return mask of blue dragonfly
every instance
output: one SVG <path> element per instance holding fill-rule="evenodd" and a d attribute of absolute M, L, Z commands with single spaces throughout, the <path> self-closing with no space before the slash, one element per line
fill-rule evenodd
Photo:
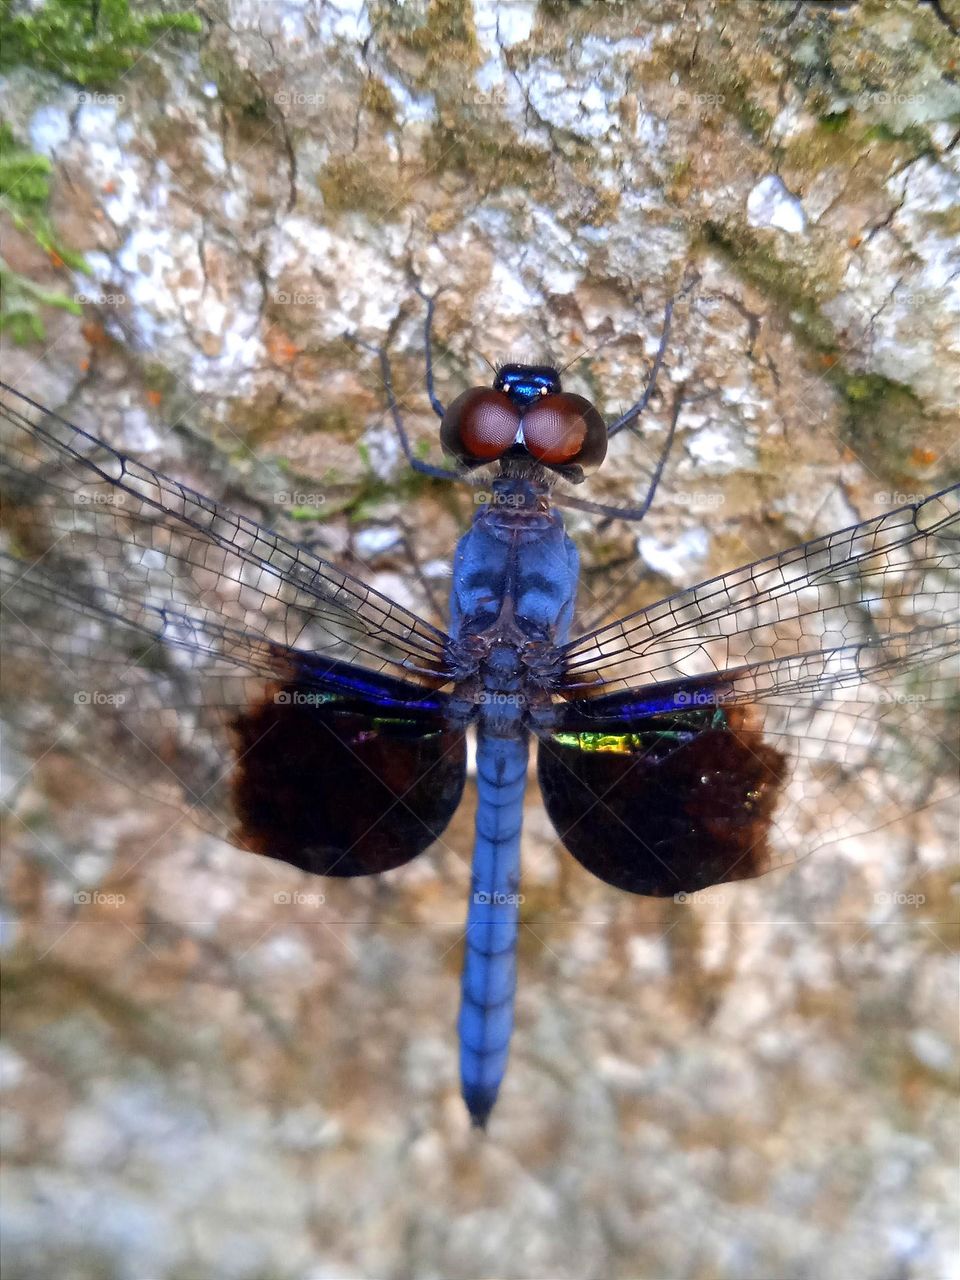
<path fill-rule="evenodd" d="M 378 352 L 389 410 L 409 462 L 424 474 L 460 480 L 486 476 L 487 496 L 457 546 L 446 631 L 300 545 L 129 457 L 4 384 L 4 672 L 21 722 L 36 730 L 38 704 L 50 702 L 53 668 L 74 714 L 90 718 L 80 739 L 85 753 L 165 799 L 171 779 L 196 819 L 241 847 L 319 876 L 362 877 L 401 867 L 439 839 L 460 803 L 466 776 L 466 730 L 476 730 L 477 803 L 459 1018 L 461 1090 L 474 1125 L 485 1126 L 504 1076 L 512 1033 L 520 895 L 520 840 L 531 737 L 545 806 L 563 844 L 586 869 L 620 891 L 681 899 L 709 885 L 759 876 L 828 842 L 873 829 L 936 798 L 950 749 L 960 635 L 960 485 L 735 570 L 572 638 L 579 559 L 556 505 L 634 521 L 653 501 L 683 399 L 676 397 L 668 439 L 642 502 L 618 509 L 556 492 L 557 482 L 579 483 L 602 462 L 610 438 L 632 425 L 649 400 L 669 330 L 670 305 L 652 376 L 641 399 L 609 426 L 590 401 L 566 391 L 554 366 L 505 364 L 490 386 L 469 388 L 445 407 L 436 396 L 430 353 L 433 302 L 427 300 L 427 386 L 452 471 L 415 457 L 400 415 L 385 347 Z M 879 782 L 868 805 L 852 785 L 872 772 Z M 76 694 L 98 684 L 120 695 Z M 34 683 L 38 650 L 46 673 Z"/>

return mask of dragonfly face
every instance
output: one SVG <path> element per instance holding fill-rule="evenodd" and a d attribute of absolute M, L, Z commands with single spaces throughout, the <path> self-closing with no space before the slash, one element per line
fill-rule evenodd
<path fill-rule="evenodd" d="M 550 498 L 555 477 L 577 480 L 602 458 L 609 430 L 590 402 L 564 392 L 551 367 L 506 364 L 492 387 L 467 390 L 444 410 L 428 385 L 446 450 L 469 470 L 494 464 L 493 491 L 458 544 L 447 630 L 442 630 L 312 552 L 131 459 L 11 389 L 3 388 L 3 515 L 10 549 L 0 557 L 5 592 L 4 675 L 11 719 L 41 751 L 75 724 L 86 752 L 157 798 L 185 797 L 195 820 L 245 848 L 323 876 L 360 876 L 403 866 L 442 836 L 461 799 L 466 771 L 465 726 L 477 728 L 478 801 L 459 1026 L 463 1093 L 474 1122 L 485 1123 L 504 1072 L 512 1026 L 521 826 L 530 736 L 538 738 L 538 771 L 545 804 L 561 841 L 592 874 L 626 892 L 669 897 L 790 863 L 826 843 L 875 828 L 931 799 L 950 737 L 960 643 L 960 485 L 736 570 L 585 633 L 573 634 L 578 555 Z M 124 689 L 122 699 L 101 704 L 76 692 L 105 686 Z M 32 698 L 39 636 L 46 657 L 40 698 Z"/>
<path fill-rule="evenodd" d="M 510 474 L 540 479 L 552 473 L 578 484 L 603 461 L 607 446 L 607 428 L 601 415 L 586 398 L 562 391 L 559 371 L 551 366 L 511 364 L 500 366 L 492 388 L 472 388 L 459 395 L 444 413 L 441 424 L 441 442 L 446 453 L 468 469 L 501 461 Z"/>

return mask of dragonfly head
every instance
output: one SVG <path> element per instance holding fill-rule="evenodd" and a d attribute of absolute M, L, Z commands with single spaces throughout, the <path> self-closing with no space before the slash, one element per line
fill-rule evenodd
<path fill-rule="evenodd" d="M 445 451 L 469 468 L 494 463 L 506 464 L 511 473 L 544 468 L 576 483 L 583 480 L 586 472 L 599 466 L 605 456 L 607 441 L 606 426 L 598 410 L 584 397 L 562 391 L 559 370 L 551 365 L 510 364 L 498 366 L 493 386 L 472 388 L 459 395 L 447 408 L 441 424 L 441 442 Z"/>

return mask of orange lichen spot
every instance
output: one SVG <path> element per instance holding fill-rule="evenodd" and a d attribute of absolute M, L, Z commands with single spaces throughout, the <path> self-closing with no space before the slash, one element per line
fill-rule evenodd
<path fill-rule="evenodd" d="M 64 266 L 64 261 L 60 255 L 56 251 L 51 249 L 47 252 L 51 263 L 55 268 L 60 268 Z"/>
<path fill-rule="evenodd" d="M 820 362 L 823 367 L 827 368 L 831 368 L 837 364 L 838 357 L 835 353 L 829 352 L 825 352 L 820 355 Z"/>
<path fill-rule="evenodd" d="M 932 449 L 915 446 L 911 452 L 911 460 L 917 465 L 927 466 L 932 464 L 938 460 L 938 454 Z"/>
<path fill-rule="evenodd" d="M 108 179 L 102 186 L 101 190 L 104 195 L 113 195 L 116 191 L 116 182 L 112 179 Z"/>
<path fill-rule="evenodd" d="M 853 249 L 859 248 L 863 241 L 863 237 L 859 235 L 855 235 L 848 238 L 848 246 Z"/>
<path fill-rule="evenodd" d="M 146 400 L 149 405 L 154 408 L 159 407 L 162 402 L 163 397 L 161 391 L 154 389 L 148 389 L 146 392 Z"/>
<path fill-rule="evenodd" d="M 94 348 L 102 348 L 110 345 L 110 339 L 102 325 L 94 321 L 88 321 L 82 325 L 81 330 L 82 335 L 89 345 Z"/>
<path fill-rule="evenodd" d="M 289 336 L 279 329 L 270 329 L 265 338 L 265 345 L 270 356 L 276 363 L 281 364 L 291 363 L 299 353 L 299 349 Z"/>
<path fill-rule="evenodd" d="M 91 366 L 91 360 L 87 357 L 82 357 L 78 363 L 78 367 L 81 373 L 85 373 L 88 372 Z"/>

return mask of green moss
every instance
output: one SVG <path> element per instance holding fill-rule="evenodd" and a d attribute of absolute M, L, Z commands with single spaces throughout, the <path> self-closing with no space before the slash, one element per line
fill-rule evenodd
<path fill-rule="evenodd" d="M 836 133 L 843 131 L 851 119 L 852 111 L 848 108 L 842 111 L 828 113 L 819 117 L 818 126 L 823 132 Z"/>
<path fill-rule="evenodd" d="M 352 154 L 332 158 L 318 175 L 317 180 L 327 211 L 332 214 L 355 210 L 365 212 L 378 219 L 400 218 L 407 194 L 400 179 L 400 172 L 396 165 L 382 156 Z"/>
<path fill-rule="evenodd" d="M 936 231 L 948 237 L 960 238 L 960 204 L 955 204 L 947 209 L 932 211 L 924 215 L 924 221 L 931 231 Z"/>
<path fill-rule="evenodd" d="M 914 157 L 935 152 L 935 148 L 928 132 L 921 125 L 911 124 L 898 131 L 893 129 L 889 124 L 882 122 L 866 128 L 864 135 L 865 142 L 877 142 L 885 144 L 901 144 L 906 146 Z"/>
<path fill-rule="evenodd" d="M 174 31 L 198 33 L 203 29 L 201 20 L 194 14 L 186 12 L 130 14 L 129 0 L 101 0 L 97 5 L 84 0 L 49 0 L 38 9 L 14 4 L 13 0 L 3 0 L 0 16 L 0 68 L 25 65 L 50 71 L 60 77 L 82 85 L 104 85 L 113 81 L 134 64 L 139 49 L 152 45 L 162 33 Z"/>
<path fill-rule="evenodd" d="M 540 0 L 539 9 L 546 16 L 555 20 L 561 19 L 572 9 L 582 9 L 590 6 L 593 0 Z"/>
<path fill-rule="evenodd" d="M 746 77 L 729 73 L 719 62 L 703 75 L 692 74 L 691 78 L 698 91 L 718 98 L 717 105 L 737 120 L 755 139 L 762 140 L 769 131 L 773 121 L 771 114 L 751 98 L 752 83 Z"/>
<path fill-rule="evenodd" d="M 57 239 L 47 214 L 52 166 L 46 157 L 34 154 L 18 145 L 9 127 L 0 121 L 0 204 L 18 230 L 29 236 L 56 264 L 87 272 L 88 268 L 82 257 L 62 245 Z M 5 332 L 19 345 L 46 336 L 40 308 L 51 307 L 82 315 L 82 306 L 65 294 L 47 289 L 14 271 L 0 257 L 0 331 Z"/>
<path fill-rule="evenodd" d="M 910 387 L 877 374 L 851 373 L 841 362 L 841 348 L 832 325 L 822 314 L 810 294 L 810 283 L 797 268 L 777 258 L 748 231 L 709 224 L 704 229 L 705 242 L 725 255 L 739 276 L 764 294 L 796 338 L 818 357 L 822 375 L 841 397 L 844 405 L 842 436 L 851 449 L 878 473 L 894 478 L 911 475 L 913 446 L 924 434 L 939 435 L 937 423 L 927 423 L 923 406 Z"/>
<path fill-rule="evenodd" d="M 49 197 L 49 178 L 53 167 L 46 157 L 34 154 L 18 146 L 9 127 L 0 122 L 0 192 L 8 203 L 14 203 L 22 214 L 42 211 Z"/>
<path fill-rule="evenodd" d="M 170 369 L 156 361 L 147 361 L 142 369 L 144 382 L 148 390 L 153 392 L 160 396 L 166 396 L 171 394 L 176 390 L 178 383 L 177 377 Z"/>
<path fill-rule="evenodd" d="M 735 100 L 735 114 L 745 128 L 758 140 L 764 138 L 769 131 L 773 122 L 773 118 L 767 110 L 744 95 Z"/>
<path fill-rule="evenodd" d="M 828 374 L 829 382 L 836 387 L 845 403 L 843 434 L 846 441 L 858 456 L 879 472 L 894 477 L 909 474 L 913 447 L 922 434 L 921 428 L 924 412 L 921 402 L 910 387 L 878 374 L 848 374 L 839 365 Z"/>
<path fill-rule="evenodd" d="M 246 69 L 240 68 L 224 48 L 208 47 L 203 50 L 200 57 L 200 65 L 205 75 L 216 84 L 218 100 L 225 106 L 244 114 L 260 111 L 259 104 L 263 102 L 262 90 L 255 76 Z"/>
<path fill-rule="evenodd" d="M 401 44 L 411 50 L 424 56 L 428 69 L 437 70 L 454 67 L 461 80 L 469 69 L 479 67 L 483 61 L 477 40 L 470 0 L 429 0 L 425 22 L 399 35 Z"/>
<path fill-rule="evenodd" d="M 480 181 L 496 181 L 500 187 L 518 185 L 543 191 L 545 182 L 549 183 L 551 157 L 547 152 L 520 142 L 500 131 L 487 133 L 478 128 L 438 121 L 424 144 L 425 161 L 430 168 L 438 172 L 455 171 L 471 174 Z"/>
<path fill-rule="evenodd" d="M 203 25 L 197 16 L 187 12 L 130 14 L 129 0 L 49 0 L 37 9 L 8 0 L 0 0 L 0 70 L 22 65 L 42 69 L 81 85 L 105 86 L 132 67 L 140 48 L 153 45 L 162 33 L 170 31 L 200 32 Z M 56 265 L 90 273 L 82 256 L 60 244 L 47 214 L 51 166 L 48 160 L 18 145 L 9 127 L 0 120 L 0 203 L 18 230 L 31 237 Z M 51 307 L 82 315 L 82 307 L 66 294 L 48 290 L 14 271 L 0 259 L 0 327 L 19 343 L 43 339 L 45 331 L 40 308 Z"/>
<path fill-rule="evenodd" d="M 820 312 L 810 293 L 810 281 L 799 268 L 777 257 L 757 235 L 742 226 L 732 227 L 709 222 L 703 226 L 703 237 L 706 244 L 726 257 L 740 277 L 757 288 L 779 308 L 787 324 L 801 341 L 819 354 L 834 356 L 839 349 L 836 334 L 832 325 Z"/>
<path fill-rule="evenodd" d="M 4 261 L 0 258 L 0 332 L 6 332 L 16 344 L 23 345 L 31 341 L 42 341 L 46 332 L 40 310 L 43 306 L 67 311 L 78 316 L 82 314 L 82 306 L 65 294 L 44 289 L 22 275 L 11 270 Z"/>
<path fill-rule="evenodd" d="M 361 105 L 385 122 L 395 123 L 395 106 L 393 96 L 384 82 L 374 75 L 370 75 L 364 80 L 361 92 Z"/>
<path fill-rule="evenodd" d="M 339 509 L 347 512 L 351 523 L 360 523 L 379 516 L 384 501 L 397 501 L 413 503 L 421 501 L 425 494 L 434 490 L 445 496 L 450 487 L 446 481 L 425 476 L 409 469 L 404 471 L 399 479 L 391 482 L 382 481 L 372 472 L 368 472 L 361 486 Z M 332 513 L 325 512 L 321 519 Z"/>

